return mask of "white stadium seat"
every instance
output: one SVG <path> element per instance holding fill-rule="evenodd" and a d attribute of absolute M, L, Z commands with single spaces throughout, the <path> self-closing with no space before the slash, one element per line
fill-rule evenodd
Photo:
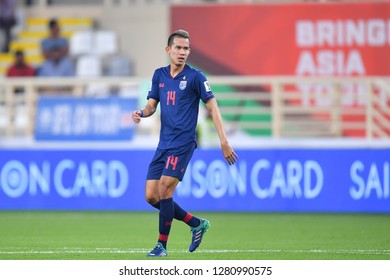
<path fill-rule="evenodd" d="M 76 63 L 76 76 L 81 77 L 98 77 L 102 75 L 102 63 L 101 58 L 95 55 L 83 55 L 79 57 L 78 56 Z"/>
<path fill-rule="evenodd" d="M 95 54 L 103 57 L 109 55 L 116 54 L 118 50 L 118 45 L 116 32 L 110 31 L 99 30 L 94 32 L 94 46 L 95 47 L 91 48 L 94 52 Z"/>
<path fill-rule="evenodd" d="M 81 55 L 89 54 L 94 47 L 94 35 L 93 31 L 85 30 L 87 31 L 81 31 L 77 32 L 71 37 L 70 42 L 70 55 L 75 57 Z"/>

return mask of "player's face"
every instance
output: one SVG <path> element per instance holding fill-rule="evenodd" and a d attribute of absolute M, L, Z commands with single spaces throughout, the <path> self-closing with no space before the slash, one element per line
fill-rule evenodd
<path fill-rule="evenodd" d="M 177 37 L 175 37 L 172 45 L 167 47 L 167 52 L 169 56 L 171 64 L 178 66 L 181 66 L 185 64 L 188 57 L 190 53 L 189 39 Z"/>

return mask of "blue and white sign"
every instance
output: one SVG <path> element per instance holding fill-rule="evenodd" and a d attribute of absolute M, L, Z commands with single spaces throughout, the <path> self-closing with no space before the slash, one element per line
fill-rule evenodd
<path fill-rule="evenodd" d="M 36 121 L 35 136 L 37 140 L 128 140 L 132 139 L 134 132 L 134 125 L 131 119 L 131 112 L 135 110 L 138 102 L 137 98 L 117 98 L 113 97 L 97 99 L 92 98 L 54 97 L 40 97 L 38 101 Z"/>
<path fill-rule="evenodd" d="M 184 208 L 193 211 L 272 211 L 295 212 L 375 212 L 390 213 L 390 149 L 286 149 L 262 150 L 238 150 L 239 158 L 237 164 L 229 166 L 223 158 L 220 150 L 207 150 L 197 149 L 184 177 L 176 190 L 174 199 Z M 150 150 L 0 150 L 0 209 L 40 209 L 53 210 L 57 209 L 76 210 L 150 210 L 154 209 L 144 201 L 144 188 L 147 169 L 154 152 Z"/>

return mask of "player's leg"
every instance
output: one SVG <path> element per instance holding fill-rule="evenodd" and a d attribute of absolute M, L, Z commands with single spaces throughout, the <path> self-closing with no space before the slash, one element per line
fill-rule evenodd
<path fill-rule="evenodd" d="M 155 208 L 159 210 L 160 210 L 160 198 L 158 192 L 158 190 L 159 180 L 153 179 L 155 180 L 147 180 L 145 190 L 145 198 L 148 203 Z M 175 201 L 173 201 L 174 207 L 174 219 L 176 219 L 184 222 L 191 227 L 197 227 L 200 223 L 200 219 L 194 216 L 190 213 L 181 208 Z"/>
<path fill-rule="evenodd" d="M 160 178 L 163 172 L 167 165 L 167 159 L 171 160 L 174 156 L 172 150 L 170 155 L 167 156 L 166 151 L 157 149 L 153 158 L 149 166 L 146 185 L 145 192 L 145 198 L 147 202 L 155 208 L 160 210 L 160 198 L 158 192 L 158 186 Z M 191 227 L 197 227 L 200 223 L 200 219 L 194 216 L 190 213 L 186 211 L 182 208 L 175 202 L 173 202 L 174 206 L 174 219 L 176 219 L 184 222 Z M 189 151 L 185 150 L 186 158 L 177 163 L 178 166 L 169 175 L 173 177 L 177 176 L 180 182 L 183 177 L 186 168 L 196 146 L 197 145 L 189 145 Z M 182 154 L 180 151 L 177 153 Z"/>
<path fill-rule="evenodd" d="M 196 227 L 200 225 L 201 220 L 195 216 L 185 210 L 178 204 L 174 201 L 173 200 L 174 208 L 174 219 L 181 221 L 185 223 L 191 227 Z M 150 196 L 147 200 L 153 207 L 159 210 L 160 208 L 160 201 L 156 202 L 152 196 Z"/>
<path fill-rule="evenodd" d="M 157 149 L 151 162 L 148 169 L 147 178 L 145 189 L 145 198 L 147 202 L 153 206 L 158 205 L 156 208 L 160 209 L 160 203 L 159 190 L 158 192 L 160 182 L 160 178 L 165 165 L 165 155 L 166 151 Z M 166 249 L 166 240 L 162 243 L 158 241 L 156 247 L 146 256 L 153 257 L 161 257 L 169 255 Z M 159 219 L 159 223 L 162 221 Z M 161 210 L 159 214 L 160 217 Z M 160 223 L 159 226 L 160 229 Z"/>
<path fill-rule="evenodd" d="M 166 165 L 163 171 L 163 175 L 170 176 L 177 178 L 177 183 L 183 179 L 186 169 L 189 163 L 196 148 L 196 143 L 194 142 L 168 151 Z M 195 251 L 199 246 L 202 240 L 204 233 L 206 233 L 210 226 L 210 222 L 204 219 L 199 219 L 183 209 L 176 203 L 174 206 L 174 211 L 176 212 L 177 218 L 185 222 L 190 225 L 192 233 L 192 240 L 189 249 L 190 253 L 191 252 Z M 160 200 L 165 194 L 161 193 L 161 189 L 159 189 Z M 172 193 L 168 194 L 172 198 L 173 190 Z"/>
<path fill-rule="evenodd" d="M 159 180 L 148 180 L 146 181 L 145 192 L 145 198 L 148 203 L 154 207 L 158 209 L 160 209 L 160 200 L 159 196 L 158 191 Z"/>
<path fill-rule="evenodd" d="M 172 223 L 174 216 L 174 208 L 172 196 L 175 189 L 178 183 L 178 179 L 173 177 L 167 176 L 162 176 L 158 183 L 158 197 L 160 198 L 159 225 L 159 234 L 157 244 L 155 248 L 147 256 L 154 257 L 168 256 L 167 248 L 167 244 L 170 231 Z M 154 191 L 155 187 L 156 180 L 147 180 L 147 192 L 153 193 L 152 188 Z"/>
<path fill-rule="evenodd" d="M 169 235 L 174 217 L 174 211 L 173 194 L 176 187 L 178 183 L 178 179 L 170 176 L 165 176 L 163 175 L 160 180 L 159 183 L 160 210 L 159 215 L 159 235 L 158 242 L 162 244 L 165 249 L 167 248 L 167 244 Z"/>
<path fill-rule="evenodd" d="M 146 201 L 152 205 L 159 205 L 157 209 L 160 209 L 160 200 L 158 192 L 158 189 L 160 180 L 147 180 L 146 182 L 145 193 Z M 169 255 L 166 249 L 166 241 L 165 241 L 161 243 L 160 238 L 160 223 L 159 226 L 159 239 L 156 246 L 147 256 L 152 257 L 161 257 Z M 158 221 L 161 221 L 160 217 Z"/>
<path fill-rule="evenodd" d="M 197 218 L 199 217 L 194 216 L 190 213 L 181 208 L 178 204 L 173 201 L 174 209 L 174 217 L 175 219 L 183 221 L 191 227 L 192 237 L 191 243 L 189 249 L 190 253 L 196 250 L 199 246 L 202 240 L 204 233 L 208 230 L 210 226 L 210 222 L 208 220 Z M 160 202 L 157 203 L 153 204 L 152 204 L 155 208 L 160 209 Z"/>
<path fill-rule="evenodd" d="M 207 220 L 197 218 L 183 209 L 176 203 L 172 199 L 174 191 L 179 181 L 183 179 L 185 171 L 196 147 L 195 143 L 189 144 L 181 147 L 169 150 L 157 150 L 148 170 L 146 189 L 146 199 L 151 205 L 160 210 L 159 234 L 159 241 L 155 249 L 147 255 L 152 256 L 167 256 L 166 246 L 172 222 L 172 208 L 174 218 L 185 222 L 191 227 L 192 235 L 192 241 L 189 250 L 192 253 L 200 244 L 204 234 L 211 225 Z"/>

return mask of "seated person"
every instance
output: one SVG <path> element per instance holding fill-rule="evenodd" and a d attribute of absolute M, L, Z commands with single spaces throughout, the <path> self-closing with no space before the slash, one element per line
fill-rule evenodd
<path fill-rule="evenodd" d="M 70 77 L 75 76 L 75 71 L 74 66 L 71 60 L 67 57 L 63 57 L 61 48 L 55 46 L 50 49 L 51 57 L 45 60 L 43 64 L 39 67 L 38 76 L 43 77 Z"/>
<path fill-rule="evenodd" d="M 51 58 L 46 59 L 44 63 L 39 67 L 37 75 L 40 77 L 71 77 L 75 76 L 75 69 L 73 64 L 71 60 L 67 57 L 61 57 L 61 49 L 55 46 L 50 50 L 51 54 Z M 54 94 L 64 93 L 68 94 L 72 90 L 72 86 L 63 86 L 61 87 L 55 86 L 51 87 L 46 87 L 38 89 L 42 93 L 47 93 Z"/>
<path fill-rule="evenodd" d="M 24 52 L 20 50 L 19 50 L 15 52 L 15 62 L 7 69 L 6 76 L 9 77 L 28 77 L 35 76 L 36 74 L 36 70 L 25 62 L 24 57 Z"/>
<path fill-rule="evenodd" d="M 4 32 L 5 41 L 3 46 L 1 47 L 0 52 L 8 53 L 9 51 L 9 46 L 12 39 L 11 29 L 17 24 L 16 15 L 16 1 L 14 0 L 0 0 L 0 31 Z"/>
<path fill-rule="evenodd" d="M 36 69 L 26 63 L 24 59 L 24 52 L 20 50 L 19 50 L 15 52 L 15 62 L 7 68 L 6 75 L 9 78 L 32 77 L 36 75 Z M 24 87 L 15 87 L 13 91 L 17 94 L 21 94 L 25 92 Z"/>
<path fill-rule="evenodd" d="M 59 50 L 60 57 L 65 57 L 68 55 L 69 51 L 69 43 L 67 38 L 61 37 L 60 32 L 60 27 L 56 19 L 51 19 L 48 26 L 49 28 L 49 36 L 41 41 L 41 49 L 42 53 L 46 59 L 51 58 L 52 54 L 51 50 L 55 47 Z"/>

